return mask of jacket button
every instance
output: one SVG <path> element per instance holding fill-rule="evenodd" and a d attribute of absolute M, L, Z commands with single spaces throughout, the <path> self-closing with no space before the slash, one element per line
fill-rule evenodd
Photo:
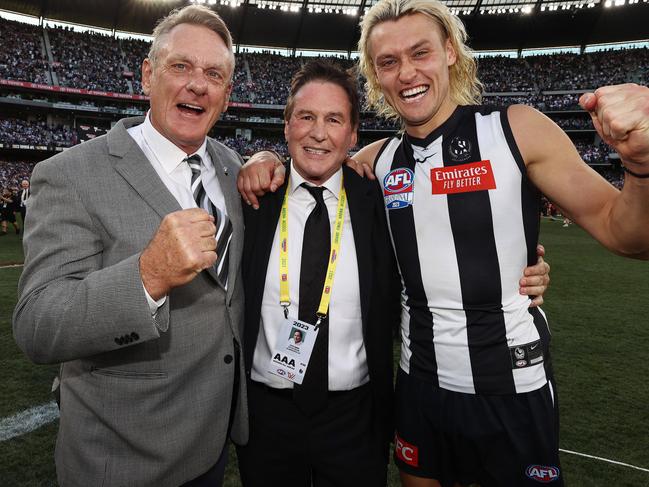
<path fill-rule="evenodd" d="M 224 361 L 226 364 L 230 364 L 233 360 L 233 356 L 229 354 L 228 354 L 224 357 Z"/>

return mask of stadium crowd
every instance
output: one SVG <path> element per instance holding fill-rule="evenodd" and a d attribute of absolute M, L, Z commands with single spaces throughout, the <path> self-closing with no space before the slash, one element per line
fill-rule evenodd
<path fill-rule="evenodd" d="M 138 39 L 120 39 L 94 32 L 76 32 L 68 28 L 47 27 L 53 62 L 48 62 L 46 42 L 40 27 L 0 19 L 0 36 L 3 40 L 3 48 L 0 54 L 0 78 L 52 84 L 48 69 L 55 73 L 61 86 L 125 93 L 141 94 L 140 66 L 149 49 L 149 42 Z M 581 54 L 563 53 L 513 58 L 501 56 L 480 57 L 478 61 L 479 74 L 487 93 L 519 92 L 534 106 L 545 106 L 547 110 L 566 109 L 566 99 L 548 98 L 540 93 L 544 91 L 584 90 L 605 85 L 631 81 L 643 84 L 649 83 L 649 48 L 624 50 L 608 50 Z M 289 78 L 308 58 L 284 56 L 270 52 L 238 54 L 232 100 L 237 102 L 282 105 L 286 98 Z M 353 60 L 337 59 L 348 67 L 353 66 Z M 577 103 L 569 102 L 571 108 Z"/>
<path fill-rule="evenodd" d="M 47 64 L 41 40 L 40 28 L 26 24 L 13 22 L 0 18 L 0 38 L 2 42 L 2 49 L 0 49 L 0 79 L 25 81 L 46 84 L 50 81 L 46 74 Z"/>
<path fill-rule="evenodd" d="M 79 142 L 75 130 L 68 126 L 62 125 L 48 125 L 46 121 L 41 118 L 28 120 L 19 118 L 0 118 L 0 143 L 5 144 L 12 144 L 57 147 L 69 147 Z"/>
<path fill-rule="evenodd" d="M 9 189 L 13 191 L 18 191 L 18 189 L 22 180 L 29 179 L 35 163 L 34 162 L 16 161 L 0 161 L 0 189 Z"/>
<path fill-rule="evenodd" d="M 0 37 L 3 41 L 3 48 L 0 52 L 0 78 L 49 84 L 53 83 L 51 73 L 55 74 L 60 86 L 123 93 L 141 93 L 140 65 L 150 46 L 149 42 L 137 39 L 120 39 L 99 33 L 74 31 L 68 28 L 48 27 L 46 37 L 41 27 L 0 19 Z M 501 57 L 481 57 L 478 61 L 480 77 L 487 93 L 484 103 L 504 106 L 516 102 L 531 105 L 542 111 L 580 111 L 577 93 L 546 94 L 545 90 L 582 90 L 602 85 L 627 81 L 649 84 L 649 50 L 645 48 L 620 51 L 603 51 L 581 54 L 554 54 L 519 58 Z M 285 103 L 290 77 L 308 58 L 283 56 L 270 51 L 258 53 L 244 52 L 238 54 L 231 102 L 280 105 Z M 52 126 L 42 117 L 0 117 L 0 143 L 63 147 L 69 147 L 86 138 L 72 124 Z M 282 137 L 267 137 L 254 134 L 250 140 L 240 137 L 217 137 L 246 157 L 263 148 L 271 148 L 284 155 L 288 152 Z M 586 161 L 592 164 L 608 164 L 610 150 L 603 144 L 577 140 L 577 148 Z M 74 99 L 76 105 L 141 113 L 146 105 L 121 102 Z M 590 119 L 584 113 L 558 117 L 554 120 L 565 130 L 592 130 Z M 360 130 L 398 130 L 398 124 L 365 114 L 361 120 Z M 28 100 L 58 102 L 67 100 L 35 92 L 17 92 L 4 88 L 0 96 Z M 348 69 L 354 66 L 354 60 L 337 58 Z M 225 116 L 229 121 L 236 121 L 241 117 L 231 112 Z M 47 39 L 51 48 L 52 63 L 48 62 Z M 506 96 L 491 93 L 514 93 Z"/>
<path fill-rule="evenodd" d="M 56 73 L 61 86 L 92 90 L 125 93 L 129 93 L 129 86 L 123 74 L 127 70 L 123 62 L 124 55 L 117 39 L 106 35 L 91 32 L 81 33 L 75 32 L 69 29 L 55 28 L 49 28 L 48 33 L 51 45 L 54 62 L 52 66 Z"/>

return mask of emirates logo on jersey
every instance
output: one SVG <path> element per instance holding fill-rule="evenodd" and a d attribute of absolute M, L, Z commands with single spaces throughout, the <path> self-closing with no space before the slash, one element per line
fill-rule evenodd
<path fill-rule="evenodd" d="M 431 170 L 432 195 L 462 193 L 496 189 L 495 180 L 491 164 L 489 160 L 486 160 L 448 167 L 436 168 Z"/>

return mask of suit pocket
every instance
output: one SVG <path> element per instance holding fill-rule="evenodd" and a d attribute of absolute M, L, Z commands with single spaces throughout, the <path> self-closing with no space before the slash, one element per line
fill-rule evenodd
<path fill-rule="evenodd" d="M 117 378 L 132 379 L 165 379 L 169 375 L 165 372 L 142 372 L 128 371 L 115 369 L 92 367 L 91 370 L 91 374 Z"/>

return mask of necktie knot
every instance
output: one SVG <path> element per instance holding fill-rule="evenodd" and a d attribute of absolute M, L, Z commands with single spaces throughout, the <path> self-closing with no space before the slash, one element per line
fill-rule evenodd
<path fill-rule="evenodd" d="M 194 177 L 199 174 L 200 174 L 201 170 L 201 165 L 202 161 L 201 157 L 197 154 L 185 158 L 185 160 L 189 166 L 192 172 L 192 176 Z"/>
<path fill-rule="evenodd" d="M 306 184 L 303 183 L 303 187 L 308 191 L 315 200 L 316 201 L 316 205 L 325 205 L 324 200 L 323 193 L 325 188 L 323 187 L 310 186 Z"/>

